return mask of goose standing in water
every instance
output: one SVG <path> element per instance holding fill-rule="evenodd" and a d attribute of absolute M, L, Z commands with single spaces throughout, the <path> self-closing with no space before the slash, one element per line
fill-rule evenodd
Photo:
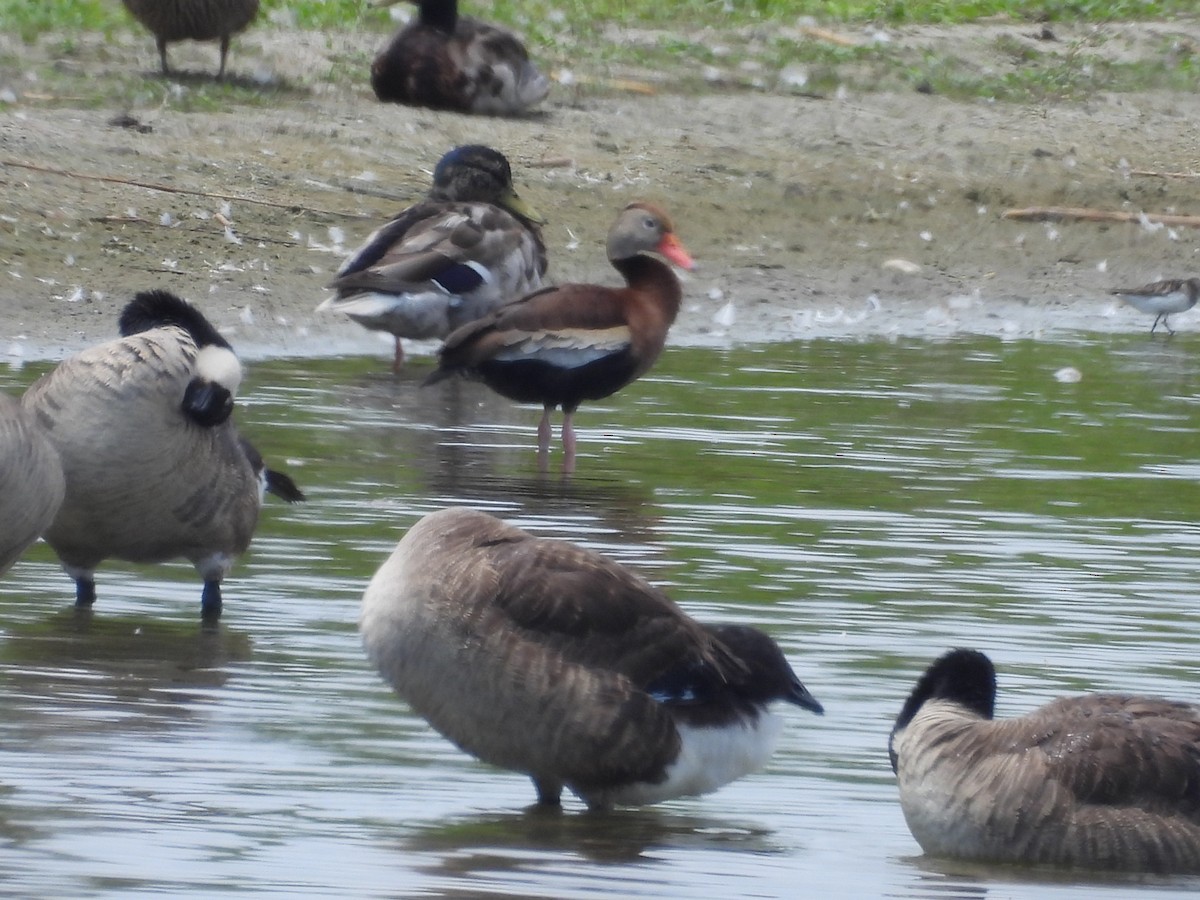
<path fill-rule="evenodd" d="M 167 44 L 186 40 L 205 41 L 220 40 L 220 61 L 217 80 L 223 79 L 232 35 L 245 29 L 256 17 L 259 7 L 259 0 L 122 0 L 125 6 L 133 16 L 155 36 L 163 75 L 167 77 L 170 73 L 167 57 Z"/>
<path fill-rule="evenodd" d="M 522 115 L 541 102 L 549 92 L 549 80 L 533 65 L 521 41 L 508 31 L 472 18 L 458 15 L 457 0 L 415 0 L 419 9 L 417 19 L 400 30 L 374 60 L 371 69 L 371 85 L 379 100 L 435 109 L 504 116 Z M 385 0 L 388 6 L 399 0 Z"/>
<path fill-rule="evenodd" d="M 401 697 L 454 744 L 483 761 L 531 776 L 541 805 L 558 805 L 564 785 L 592 808 L 645 804 L 707 793 L 763 766 L 772 754 L 782 723 L 768 708 L 774 701 L 785 701 L 820 714 L 824 710 L 796 676 L 775 642 L 758 629 L 738 625 L 707 626 L 692 620 L 661 591 L 608 558 L 563 541 L 537 538 L 488 514 L 455 507 L 430 514 L 413 526 L 368 584 L 359 624 L 368 656 Z"/>
<path fill-rule="evenodd" d="M 685 270 L 694 266 L 665 211 L 651 203 L 635 202 L 624 208 L 607 235 L 607 259 L 627 281 L 624 288 L 587 284 L 568 284 L 533 293 L 451 333 L 441 350 L 439 366 L 424 383 L 431 384 L 457 373 L 478 379 L 500 394 L 518 402 L 540 402 L 544 408 L 538 431 L 538 467 L 544 472 L 548 466 L 552 411 L 561 405 L 564 415 L 561 432 L 564 473 L 574 472 L 576 443 L 572 417 L 582 401 L 607 398 L 649 371 L 665 346 L 666 336 L 680 309 L 683 289 L 670 267 L 651 254 L 659 254 Z"/>
<path fill-rule="evenodd" d="M 76 604 L 89 607 L 95 600 L 94 570 L 107 557 L 148 564 L 181 557 L 191 560 L 203 579 L 202 615 L 216 619 L 222 606 L 220 583 L 252 538 L 265 489 L 291 502 L 305 498 L 288 476 L 266 469 L 258 452 L 238 435 L 231 418 L 242 367 L 227 342 L 194 306 L 165 291 L 140 293 L 121 313 L 120 338 L 71 356 L 29 388 L 22 401 L 59 453 L 66 480 L 65 498 L 45 537 L 76 584 Z"/>
<path fill-rule="evenodd" d="M 50 524 L 61 504 L 64 493 L 64 477 L 57 452 L 34 420 L 15 399 L 0 392 L 0 574 L 4 573 Z"/>
<path fill-rule="evenodd" d="M 996 686 L 994 666 L 982 652 L 961 649 L 948 652 L 928 668 L 903 706 L 890 738 L 889 749 L 906 821 L 918 843 L 930 855 L 982 861 L 1057 865 L 1077 868 L 1161 872 L 1200 872 L 1200 707 L 1155 697 L 1097 693 L 1058 699 L 1020 718 L 993 720 Z"/>
<path fill-rule="evenodd" d="M 539 226 L 545 220 L 514 191 L 509 161 L 495 149 L 480 145 L 465 145 L 447 152 L 436 166 L 428 196 L 373 233 L 341 267 L 330 287 L 337 293 L 316 309 L 343 313 L 364 327 L 393 334 L 395 343 L 393 371 L 399 371 L 405 357 L 400 338 L 445 338 L 450 332 L 540 287 L 548 265 Z"/>

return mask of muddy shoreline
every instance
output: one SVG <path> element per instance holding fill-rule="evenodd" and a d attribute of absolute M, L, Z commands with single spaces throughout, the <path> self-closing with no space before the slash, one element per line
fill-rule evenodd
<path fill-rule="evenodd" d="M 1039 337 L 1075 331 L 1148 331 L 1150 319 L 1114 301 L 1108 291 L 1160 278 L 1195 275 L 1200 231 L 1143 224 L 1015 221 L 1001 217 L 1006 208 L 1057 205 L 1152 213 L 1200 213 L 1200 179 L 1169 176 L 1200 169 L 1195 137 L 1200 97 L 1185 93 L 1098 94 L 1086 102 L 1024 105 L 956 101 L 916 92 L 849 93 L 817 98 L 767 90 L 717 89 L 700 95 L 585 93 L 557 85 L 542 115 L 522 120 L 486 119 L 379 105 L 355 79 L 295 91 L 273 106 L 181 112 L 152 99 L 167 90 L 200 90 L 188 75 L 175 87 L 152 75 L 153 46 L 133 38 L 85 45 L 70 62 L 90 78 L 140 71 L 147 82 L 146 103 L 85 109 L 36 92 L 11 61 L 0 73 L 0 85 L 16 85 L 11 103 L 0 106 L 0 174 L 9 199 L 0 230 L 0 358 L 54 358 L 112 335 L 118 309 L 135 290 L 171 288 L 199 304 L 248 357 L 388 353 L 386 340 L 315 309 L 336 266 L 372 229 L 423 191 L 436 158 L 453 144 L 486 141 L 511 157 L 518 187 L 546 216 L 552 280 L 613 280 L 603 256 L 603 236 L 617 208 L 642 196 L 667 205 L 699 267 L 685 282 L 685 308 L 671 334 L 671 343 L 720 345 L 819 338 L 945 337 L 960 333 Z M 321 53 L 309 35 L 263 28 L 248 34 L 232 66 L 290 73 Z M 50 46 L 8 44 L 0 52 L 35 67 Z M 184 46 L 179 64 L 201 71 L 212 48 Z M 1171 319 L 1182 334 L 1200 327 L 1195 310 Z M 113 124 L 118 115 L 129 115 L 142 129 Z"/>

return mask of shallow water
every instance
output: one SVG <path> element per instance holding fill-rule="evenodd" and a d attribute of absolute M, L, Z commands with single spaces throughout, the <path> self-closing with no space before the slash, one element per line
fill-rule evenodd
<path fill-rule="evenodd" d="M 671 350 L 651 375 L 618 396 L 580 411 L 580 472 L 571 480 L 535 474 L 536 414 L 464 382 L 418 390 L 424 364 L 394 380 L 381 359 L 258 362 L 243 392 L 239 421 L 274 466 L 289 469 L 310 495 L 307 505 L 268 504 L 253 548 L 226 583 L 225 615 L 216 631 L 199 627 L 199 583 L 187 565 L 102 567 L 94 613 L 74 612 L 71 586 L 44 545 L 33 548 L 0 584 L 0 895 L 126 897 L 144 893 L 277 896 L 779 897 L 795 895 L 861 897 L 1094 897 L 1098 892 L 1147 895 L 1200 888 L 1192 878 L 1102 878 L 957 865 L 924 858 L 904 826 L 885 749 L 891 722 L 920 669 L 952 644 L 987 650 L 1001 669 L 1000 715 L 1020 713 L 1061 692 L 1120 688 L 1198 700 L 1196 565 L 1198 342 L 1182 335 L 1170 341 L 1121 336 L 1064 344 L 967 339 L 944 343 L 814 342 L 738 351 Z M 355 627 L 364 583 L 412 521 L 451 503 L 483 507 L 542 534 L 571 538 L 613 555 L 662 584 L 699 619 L 755 622 L 774 634 L 827 715 L 787 709 L 783 743 L 768 769 L 707 797 L 607 815 L 586 815 L 572 798 L 564 815 L 533 814 L 528 780 L 479 765 L 437 736 L 388 691 L 363 658 Z M 16 392 L 44 369 L 0 373 L 0 386 Z M 1079 383 L 1059 383 L 1053 374 L 1068 365 L 1083 373 Z"/>

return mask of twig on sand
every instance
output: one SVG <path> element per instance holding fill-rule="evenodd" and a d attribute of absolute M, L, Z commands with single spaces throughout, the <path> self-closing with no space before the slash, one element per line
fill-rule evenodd
<path fill-rule="evenodd" d="M 364 214 L 340 211 L 334 211 L 305 206 L 294 202 L 286 203 L 180 187 L 125 178 L 109 175 L 83 173 L 30 163 L 4 159 L 0 159 L 0 165 L 70 178 L 127 185 L 165 193 L 194 195 L 211 199 L 259 205 L 292 211 L 305 212 L 334 217 L 367 219 L 372 217 Z"/>
<path fill-rule="evenodd" d="M 1023 209 L 1011 209 L 1004 211 L 1001 218 L 1025 221 L 1077 221 L 1141 223 L 1145 222 L 1170 226 L 1200 227 L 1200 216 L 1191 215 L 1161 214 L 1108 210 L 1089 208 L 1055 207 L 1032 207 Z"/>
<path fill-rule="evenodd" d="M 1200 172 L 1169 172 L 1149 170 L 1131 170 L 1130 174 L 1134 176 L 1154 177 L 1187 179 L 1192 178 L 1200 178 Z"/>

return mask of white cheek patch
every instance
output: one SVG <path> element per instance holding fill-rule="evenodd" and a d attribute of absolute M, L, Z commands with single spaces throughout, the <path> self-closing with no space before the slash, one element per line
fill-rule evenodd
<path fill-rule="evenodd" d="M 231 349 L 210 345 L 201 349 L 196 356 L 195 367 L 197 376 L 201 379 L 224 387 L 235 397 L 243 376 L 243 370 L 240 362 Z"/>

